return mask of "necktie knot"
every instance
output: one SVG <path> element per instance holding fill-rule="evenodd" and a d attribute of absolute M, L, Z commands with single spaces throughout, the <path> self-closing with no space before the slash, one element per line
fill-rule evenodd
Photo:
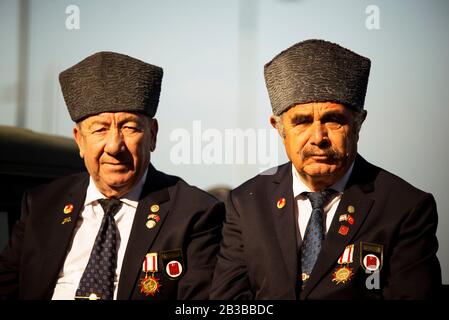
<path fill-rule="evenodd" d="M 312 209 L 319 209 L 323 210 L 324 206 L 332 199 L 336 192 L 335 190 L 331 189 L 326 189 L 326 190 L 319 192 L 306 192 L 305 195 L 307 196 L 311 203 L 312 207 Z"/>
<path fill-rule="evenodd" d="M 99 199 L 98 201 L 102 207 L 105 213 L 105 215 L 109 215 L 113 217 L 120 209 L 122 205 L 122 203 L 121 201 L 117 199 L 112 198 L 110 199 Z"/>

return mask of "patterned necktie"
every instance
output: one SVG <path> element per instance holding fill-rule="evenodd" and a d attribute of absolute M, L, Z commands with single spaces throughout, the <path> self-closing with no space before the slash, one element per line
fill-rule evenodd
<path fill-rule="evenodd" d="M 309 278 L 317 259 L 322 246 L 322 241 L 324 240 L 325 232 L 323 221 L 324 205 L 335 195 L 336 191 L 327 189 L 322 192 L 307 192 L 303 193 L 309 198 L 313 209 L 306 229 L 303 242 L 301 248 L 301 262 L 302 277 L 303 284 Z"/>
<path fill-rule="evenodd" d="M 121 209 L 122 201 L 115 199 L 100 199 L 99 201 L 104 211 L 104 216 L 99 230 L 87 265 L 81 278 L 78 289 L 76 292 L 76 299 L 91 299 L 112 300 L 114 291 L 114 281 L 117 262 L 117 253 L 116 242 L 117 226 L 115 222 L 114 216 Z"/>

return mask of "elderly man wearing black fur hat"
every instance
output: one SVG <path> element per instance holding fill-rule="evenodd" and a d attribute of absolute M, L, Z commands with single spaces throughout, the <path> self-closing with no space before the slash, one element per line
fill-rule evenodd
<path fill-rule="evenodd" d="M 185 299 L 204 299 L 208 297 L 219 242 L 224 206 L 213 197 L 178 178 L 158 171 L 150 164 L 150 153 L 155 150 L 158 125 L 154 117 L 158 105 L 163 72 L 161 68 L 118 53 L 100 52 L 88 57 L 60 74 L 60 84 L 71 118 L 75 123 L 74 136 L 88 172 L 67 177 L 30 191 L 24 194 L 21 219 L 14 229 L 10 243 L 0 256 L 0 298 L 39 299 L 88 299 L 92 300 L 131 299 L 148 300 Z"/>
<path fill-rule="evenodd" d="M 223 229 L 223 238 L 213 281 L 211 298 L 216 299 L 426 299 L 435 295 L 441 284 L 441 270 L 436 254 L 438 247 L 436 235 L 437 223 L 436 205 L 432 195 L 419 190 L 398 177 L 365 161 L 357 152 L 359 132 L 367 112 L 363 109 L 370 68 L 370 60 L 336 44 L 321 40 L 308 40 L 294 45 L 279 54 L 265 66 L 265 79 L 273 111 L 270 121 L 282 138 L 290 162 L 251 179 L 231 192 L 228 200 L 226 222 Z"/>

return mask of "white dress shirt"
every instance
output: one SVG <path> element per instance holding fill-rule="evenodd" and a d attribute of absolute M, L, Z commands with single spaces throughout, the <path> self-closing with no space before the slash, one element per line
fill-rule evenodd
<path fill-rule="evenodd" d="M 294 165 L 292 163 L 293 187 L 293 195 L 295 199 L 295 215 L 298 222 L 299 229 L 302 240 L 304 237 L 305 231 L 312 212 L 312 206 L 307 196 L 300 194 L 304 192 L 313 192 L 302 181 Z M 343 177 L 329 188 L 339 192 L 324 208 L 324 212 L 323 221 L 325 221 L 325 232 L 327 233 L 331 224 L 345 187 L 348 180 L 352 172 L 354 163 L 353 163 Z"/>
<path fill-rule="evenodd" d="M 54 300 L 73 300 L 81 278 L 86 267 L 98 232 L 104 215 L 104 211 L 98 201 L 100 199 L 106 198 L 97 188 L 92 178 L 90 178 L 83 209 L 80 213 L 74 233 L 70 248 L 67 255 L 63 266 L 59 274 L 52 298 Z M 114 283 L 114 299 L 117 299 L 117 291 L 120 273 L 124 256 L 131 230 L 140 195 L 147 175 L 147 170 L 139 182 L 131 191 L 120 199 L 123 203 L 122 207 L 114 217 L 118 228 L 117 237 L 117 265 Z"/>

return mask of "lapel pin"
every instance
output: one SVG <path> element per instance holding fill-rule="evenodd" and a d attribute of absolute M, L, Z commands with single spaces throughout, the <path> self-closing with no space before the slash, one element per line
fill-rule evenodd
<path fill-rule="evenodd" d="M 346 236 L 348 233 L 349 232 L 349 228 L 347 226 L 343 225 L 341 225 L 339 229 L 338 233 L 344 236 Z"/>
<path fill-rule="evenodd" d="M 278 209 L 282 209 L 285 205 L 286 203 L 286 199 L 284 198 L 280 198 L 277 202 L 277 207 Z"/>
<path fill-rule="evenodd" d="M 348 213 L 350 213 L 350 214 L 355 212 L 355 210 L 354 206 L 350 205 L 349 205 L 347 209 Z"/>
<path fill-rule="evenodd" d="M 63 210 L 64 214 L 68 214 L 72 213 L 74 207 L 73 204 L 70 203 L 66 205 L 65 206 Z"/>
<path fill-rule="evenodd" d="M 348 216 L 347 214 L 343 214 L 339 216 L 339 222 L 346 221 L 348 220 Z"/>
<path fill-rule="evenodd" d="M 355 221 L 354 218 L 350 215 L 348 213 L 347 218 L 347 222 L 352 225 L 356 222 Z"/>
<path fill-rule="evenodd" d="M 147 216 L 148 221 L 146 223 L 146 227 L 149 229 L 151 229 L 155 227 L 158 221 L 159 223 L 160 219 L 160 216 L 156 214 L 151 214 Z"/>
<path fill-rule="evenodd" d="M 62 222 L 61 223 L 61 224 L 65 224 L 66 223 L 71 222 L 71 217 L 66 217 L 68 218 L 64 218 Z"/>
<path fill-rule="evenodd" d="M 151 206 L 150 209 L 151 212 L 154 213 L 158 212 L 160 208 L 157 204 L 155 204 Z"/>
<path fill-rule="evenodd" d="M 382 268 L 383 262 L 383 245 L 379 244 L 363 242 L 360 242 L 360 263 L 363 268 L 367 271 L 371 273 L 378 271 Z"/>
<path fill-rule="evenodd" d="M 184 270 L 182 252 L 180 248 L 175 250 L 171 250 L 165 251 L 160 252 L 161 259 L 165 270 L 165 274 L 172 280 L 177 280 L 183 274 Z"/>

